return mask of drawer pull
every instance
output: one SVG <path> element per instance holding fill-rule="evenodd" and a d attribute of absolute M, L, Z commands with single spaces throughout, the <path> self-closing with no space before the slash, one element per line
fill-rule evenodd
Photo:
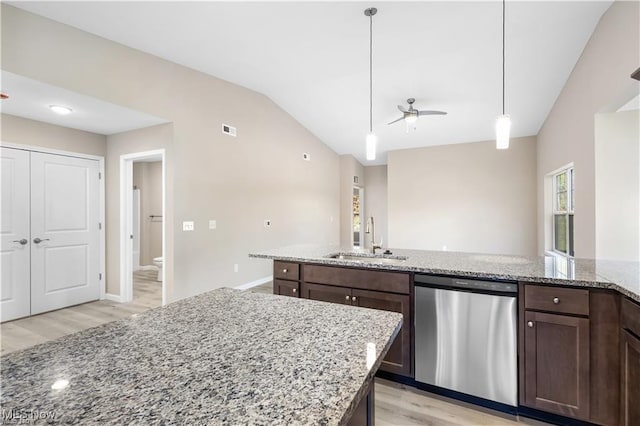
<path fill-rule="evenodd" d="M 350 300 L 350 296 L 348 295 L 346 295 L 345 298 L 345 300 L 348 300 L 346 301 Z"/>
<path fill-rule="evenodd" d="M 533 328 L 534 324 L 532 321 L 528 321 L 527 324 L 527 325 L 529 328 Z"/>
<path fill-rule="evenodd" d="M 354 302 L 358 300 L 357 299 L 354 295 L 351 300 Z"/>
<path fill-rule="evenodd" d="M 554 297 L 553 299 L 553 303 L 555 304 L 559 304 L 560 303 L 560 299 L 558 297 Z"/>
<path fill-rule="evenodd" d="M 288 271 L 288 270 L 289 269 L 285 268 L 281 271 L 286 274 Z"/>
<path fill-rule="evenodd" d="M 296 293 L 297 291 L 296 287 L 295 289 L 294 287 L 292 290 L 293 293 Z"/>

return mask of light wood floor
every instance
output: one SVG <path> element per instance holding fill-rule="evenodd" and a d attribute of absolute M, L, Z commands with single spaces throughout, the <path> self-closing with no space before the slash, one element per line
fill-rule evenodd
<path fill-rule="evenodd" d="M 89 328 L 130 316 L 161 305 L 162 295 L 162 283 L 156 281 L 157 271 L 138 271 L 134 273 L 133 286 L 133 301 L 125 304 L 104 300 L 91 302 L 12 321 L 0 324 L 0 354 L 2 355 L 42 343 Z"/>
<path fill-rule="evenodd" d="M 106 301 L 92 302 L 1 324 L 1 347 L 3 355 L 10 352 L 28 347 L 88 328 L 136 314 L 161 305 L 161 283 L 155 281 L 155 273 L 151 271 L 139 271 L 134 274 L 134 298 L 131 303 L 123 304 Z M 376 378 L 375 399 L 375 408 L 376 424 L 380 426 L 400 425 L 405 426 L 417 425 L 432 426 L 460 426 L 464 425 L 483 426 L 528 425 L 545 425 L 543 423 L 528 419 L 515 417 L 435 395 L 407 386 Z M 250 289 L 249 291 L 272 294 L 272 283 L 270 282 Z"/>

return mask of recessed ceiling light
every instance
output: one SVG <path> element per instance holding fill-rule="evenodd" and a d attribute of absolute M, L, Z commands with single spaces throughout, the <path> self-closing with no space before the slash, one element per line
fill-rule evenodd
<path fill-rule="evenodd" d="M 71 108 L 59 105 L 49 105 L 49 108 L 56 113 L 62 115 L 66 115 L 70 114 L 73 110 Z"/>
<path fill-rule="evenodd" d="M 53 383 L 51 387 L 54 390 L 59 390 L 63 389 L 67 387 L 69 383 L 69 381 L 64 379 L 60 379 Z"/>

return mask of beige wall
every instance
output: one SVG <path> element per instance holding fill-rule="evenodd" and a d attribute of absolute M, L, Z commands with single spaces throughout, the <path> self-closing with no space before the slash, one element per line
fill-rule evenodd
<path fill-rule="evenodd" d="M 133 183 L 134 187 L 140 190 L 140 266 L 146 266 L 153 265 L 153 259 L 162 256 L 162 232 L 163 218 L 151 218 L 151 216 L 162 216 L 162 162 L 155 161 L 151 162 L 137 162 L 133 164 Z"/>
<path fill-rule="evenodd" d="M 2 142 L 6 142 L 41 147 L 49 149 L 59 150 L 106 157 L 106 136 L 88 132 L 59 126 L 6 114 L 1 114 L 0 119 L 0 129 Z"/>
<path fill-rule="evenodd" d="M 350 154 L 340 155 L 340 170 L 339 174 L 340 178 L 340 211 L 339 215 L 340 235 L 340 244 L 344 247 L 350 247 L 353 241 L 352 228 L 352 204 L 353 190 L 354 186 L 365 187 L 364 166 Z M 363 217 L 362 223 L 363 231 L 366 223 Z M 354 183 L 354 177 L 357 177 L 358 183 Z M 366 204 L 366 190 L 364 194 Z M 364 211 L 365 216 L 369 214 Z"/>
<path fill-rule="evenodd" d="M 638 93 L 638 82 L 628 76 L 637 69 L 640 59 L 640 38 L 638 32 L 640 25 L 640 2 L 616 1 L 603 15 L 538 135 L 537 169 L 538 199 L 538 252 L 542 253 L 545 247 L 547 228 L 545 224 L 545 205 L 550 201 L 545 199 L 544 181 L 547 174 L 569 163 L 574 162 L 576 195 L 575 230 L 575 257 L 592 258 L 596 255 L 596 220 L 594 114 L 601 112 L 611 112 L 613 107 L 618 107 Z"/>
<path fill-rule="evenodd" d="M 388 227 L 390 247 L 435 250 L 440 250 L 445 246 L 451 251 L 476 252 L 525 255 L 534 255 L 536 248 L 536 229 L 535 164 L 536 142 L 535 137 L 512 139 L 509 150 L 496 150 L 494 141 L 450 145 L 388 152 Z"/>
<path fill-rule="evenodd" d="M 167 221 L 166 249 L 164 265 L 164 273 L 165 285 L 168 295 L 172 295 L 174 279 L 173 259 L 174 243 L 174 227 L 170 225 L 174 215 L 174 195 L 173 184 L 174 180 L 173 151 L 173 124 L 164 124 L 107 136 L 106 182 L 106 221 L 107 257 L 106 261 L 107 293 L 115 295 L 120 295 L 120 159 L 122 155 L 162 149 L 165 149 L 166 197 L 166 206 L 165 217 Z"/>
<path fill-rule="evenodd" d="M 167 159 L 174 172 L 172 178 L 174 198 L 169 203 L 175 208 L 168 228 L 176 231 L 172 240 L 175 286 L 167 291 L 170 301 L 222 286 L 235 286 L 271 275 L 271 262 L 248 258 L 248 252 L 295 243 L 338 243 L 339 237 L 339 216 L 340 168 L 339 157 L 289 115 L 263 95 L 227 82 L 15 8 L 2 3 L 2 68 L 11 72 L 163 118 L 173 123 L 172 147 Z M 118 225 L 119 200 L 114 198 L 114 181 L 118 179 L 117 162 L 108 166 L 108 225 Z M 109 234 L 108 276 L 117 281 L 117 235 Z M 222 134 L 220 129 L 222 122 L 238 127 L 237 139 Z M 187 220 L 195 221 L 195 232 L 181 232 L 181 223 Z M 211 231 L 206 228 L 209 219 L 217 219 L 218 229 Z M 109 281 L 109 292 L 116 292 L 120 282 Z M 311 162 L 302 161 L 303 152 L 311 154 Z M 274 224 L 268 230 L 262 225 L 266 218 Z M 118 152 L 131 151 L 130 147 L 119 145 Z M 110 148 L 107 162 L 116 158 Z M 238 265 L 239 272 L 233 273 L 234 264 Z"/>
<path fill-rule="evenodd" d="M 365 210 L 367 217 L 374 217 L 375 229 L 375 238 L 378 243 L 382 241 L 384 249 L 388 247 L 388 233 L 387 229 L 388 217 L 387 209 L 388 205 L 387 196 L 387 165 L 380 166 L 368 166 L 364 167 L 365 191 Z M 368 248 L 372 240 L 370 235 L 366 235 L 365 240 Z"/>
<path fill-rule="evenodd" d="M 597 114 L 595 118 L 595 171 L 596 185 L 595 189 L 596 211 L 596 258 L 603 259 L 640 261 L 640 110 L 613 113 Z"/>

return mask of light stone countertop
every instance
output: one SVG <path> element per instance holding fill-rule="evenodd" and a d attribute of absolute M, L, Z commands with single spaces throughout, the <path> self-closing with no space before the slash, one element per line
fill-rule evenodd
<path fill-rule="evenodd" d="M 281 425 L 302 424 L 335 425 L 345 424 L 364 395 L 391 343 L 401 327 L 402 314 L 266 294 L 219 289 L 148 311 L 133 318 L 110 323 L 1 357 L 1 371 L 3 423 L 8 423 L 6 415 L 55 414 L 54 423 L 73 424 L 220 424 Z M 51 385 L 61 379 L 69 381 L 64 389 L 54 390 Z M 37 423 L 45 424 L 48 420 L 40 419 Z"/>
<path fill-rule="evenodd" d="M 612 289 L 640 303 L 640 262 L 632 262 L 580 259 L 568 260 L 553 256 L 531 257 L 439 251 L 392 249 L 392 256 L 375 255 L 380 258 L 389 257 L 407 259 L 399 263 L 391 264 L 373 261 L 360 261 L 328 258 L 329 256 L 341 253 L 353 253 L 371 256 L 366 251 L 334 246 L 298 245 L 249 254 L 249 257 L 330 265 L 461 276 L 488 279 L 508 280 L 555 285 Z"/>

